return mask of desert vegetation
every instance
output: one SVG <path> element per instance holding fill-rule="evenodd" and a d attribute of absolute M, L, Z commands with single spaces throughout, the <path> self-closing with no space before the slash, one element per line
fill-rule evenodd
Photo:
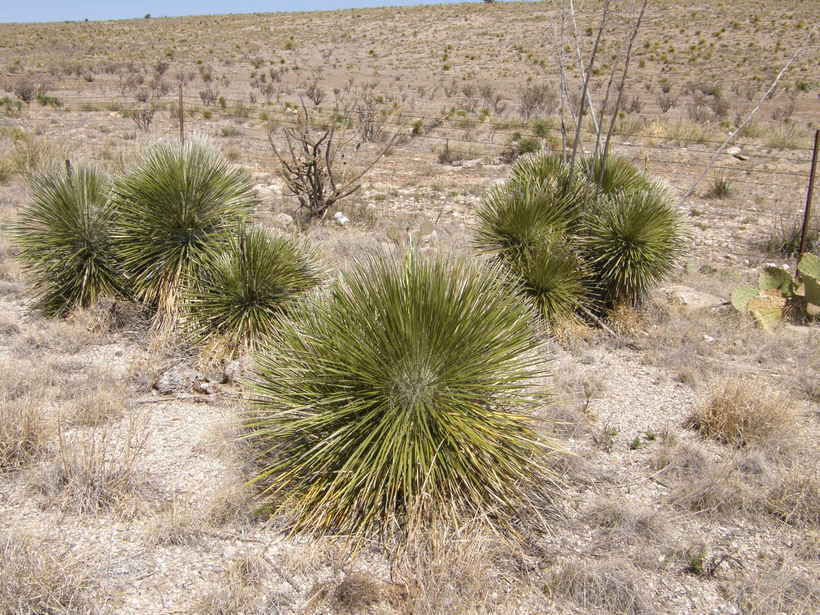
<path fill-rule="evenodd" d="M 0 613 L 715 613 L 811 613 L 817 603 L 818 465 L 818 266 L 816 217 L 802 218 L 817 106 L 815 9 L 803 3 L 746 1 L 705 6 L 603 0 L 594 2 L 482 3 L 271 15 L 234 15 L 0 26 L 0 415 Z"/>

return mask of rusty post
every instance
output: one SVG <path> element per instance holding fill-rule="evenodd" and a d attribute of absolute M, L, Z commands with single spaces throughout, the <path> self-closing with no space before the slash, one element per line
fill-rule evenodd
<path fill-rule="evenodd" d="M 183 96 L 183 85 L 181 81 L 179 84 L 178 108 L 179 126 L 179 136 L 181 145 L 184 145 L 185 141 L 184 128 L 184 119 Z"/>
<path fill-rule="evenodd" d="M 801 231 L 799 249 L 797 255 L 798 264 L 804 251 L 809 222 L 810 223 L 813 191 L 815 180 L 818 151 L 818 145 L 820 141 L 820 129 L 816 129 L 815 133 L 813 151 L 810 173 L 805 206 L 802 226 Z"/>

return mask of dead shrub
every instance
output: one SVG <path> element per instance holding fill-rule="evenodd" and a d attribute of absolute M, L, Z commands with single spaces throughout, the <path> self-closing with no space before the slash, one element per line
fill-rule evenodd
<path fill-rule="evenodd" d="M 761 381 L 742 381 L 735 379 L 721 381 L 714 386 L 708 399 L 697 408 L 694 413 L 687 421 L 687 426 L 698 431 L 702 435 L 736 447 L 744 447 L 751 443 L 759 444 L 781 440 L 790 434 L 795 425 L 798 413 L 795 404 L 786 394 L 772 389 Z"/>
<path fill-rule="evenodd" d="M 355 571 L 347 571 L 339 583 L 326 583 L 314 588 L 311 592 L 312 597 L 308 604 L 308 611 L 315 613 L 320 605 L 325 605 L 334 613 L 346 614 L 350 615 L 369 612 L 374 607 L 380 604 L 389 605 L 395 608 L 399 607 L 407 600 L 407 591 L 401 586 L 387 583 L 369 574 Z"/>
<path fill-rule="evenodd" d="M 600 561 L 566 561 L 557 571 L 553 572 L 545 586 L 545 592 L 553 599 L 560 596 L 568 598 L 584 609 L 598 608 L 612 614 L 635 615 L 648 612 L 648 602 L 641 585 L 639 572 L 627 559 L 612 559 Z"/>
<path fill-rule="evenodd" d="M 103 612 L 103 606 L 106 601 L 100 594 L 95 579 L 94 558 L 75 555 L 69 547 L 37 540 L 24 535 L 0 535 L 0 613 L 11 615 L 36 614 L 91 615 Z"/>
<path fill-rule="evenodd" d="M 666 436 L 661 446 L 657 450 L 650 462 L 651 467 L 663 476 L 662 480 L 666 480 L 667 477 L 673 479 L 688 479 L 701 475 L 710 463 L 704 451 L 699 447 L 691 443 L 679 442 L 672 436 Z"/>

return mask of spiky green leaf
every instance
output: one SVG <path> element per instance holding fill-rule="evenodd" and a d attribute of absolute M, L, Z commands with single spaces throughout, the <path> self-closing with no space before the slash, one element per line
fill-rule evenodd
<path fill-rule="evenodd" d="M 22 210 L 12 229 L 12 238 L 19 250 L 19 258 L 30 281 L 30 289 L 37 307 L 49 316 L 63 316 L 76 307 L 88 307 L 102 296 L 120 296 L 125 293 L 119 267 L 114 255 L 110 238 L 115 212 L 109 199 L 110 180 L 103 172 L 87 166 L 77 166 L 71 175 L 58 168 L 33 176 L 31 180 L 32 202 Z"/>
<path fill-rule="evenodd" d="M 509 287 L 499 267 L 484 268 L 467 260 L 434 258 L 411 254 L 408 258 L 372 256 L 331 289 L 298 303 L 273 334 L 272 344 L 257 356 L 258 371 L 252 383 L 256 403 L 247 420 L 252 440 L 260 451 L 261 470 L 255 480 L 263 486 L 272 509 L 292 516 L 295 528 L 310 531 L 332 530 L 357 533 L 384 527 L 392 521 L 405 522 L 411 513 L 432 514 L 456 511 L 498 519 L 527 507 L 529 491 L 543 487 L 544 474 L 539 460 L 554 447 L 535 433 L 526 411 L 543 400 L 533 385 L 544 371 L 538 343 L 530 328 L 531 313 Z"/>

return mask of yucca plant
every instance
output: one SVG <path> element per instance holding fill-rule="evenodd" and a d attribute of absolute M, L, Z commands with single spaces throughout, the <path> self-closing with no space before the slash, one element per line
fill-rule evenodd
<path fill-rule="evenodd" d="M 576 320 L 579 315 L 594 311 L 595 303 L 592 278 L 581 258 L 569 244 L 567 236 L 557 231 L 544 235 L 538 243 L 528 248 L 513 252 L 506 253 L 503 261 L 512 275 L 520 280 L 523 290 L 533 303 L 538 311 L 548 323 L 558 324 Z"/>
<path fill-rule="evenodd" d="M 197 278 L 188 288 L 186 305 L 192 340 L 197 343 L 219 341 L 229 353 L 253 351 L 269 337 L 276 327 L 278 317 L 296 299 L 320 282 L 320 272 L 315 254 L 306 246 L 290 238 L 275 236 L 260 227 L 246 227 L 236 234 L 222 251 L 206 256 Z"/>
<path fill-rule="evenodd" d="M 103 296 L 118 296 L 124 291 L 119 267 L 113 253 L 110 236 L 115 213 L 109 198 L 110 181 L 104 173 L 92 167 L 77 166 L 71 174 L 56 168 L 34 176 L 31 180 L 32 202 L 23 209 L 12 229 L 12 238 L 19 251 L 19 258 L 30 281 L 30 287 L 36 306 L 49 316 L 64 316 L 76 307 L 87 307 Z"/>
<path fill-rule="evenodd" d="M 481 251 L 496 254 L 534 245 L 540 242 L 544 236 L 557 232 L 565 233 L 574 230 L 580 215 L 580 204 L 584 202 L 579 196 L 579 191 L 566 191 L 549 180 L 539 181 L 511 181 L 493 188 L 487 195 L 477 213 L 478 221 L 474 243 Z"/>
<path fill-rule="evenodd" d="M 652 287 L 670 273 L 683 251 L 685 236 L 682 220 L 663 191 L 656 189 L 651 191 L 621 192 L 600 200 L 593 211 L 584 220 L 583 233 L 578 242 L 585 259 L 593 270 L 603 294 L 604 303 L 611 306 L 620 303 L 638 305 Z"/>
<path fill-rule="evenodd" d="M 578 166 L 581 176 L 590 184 L 597 187 L 603 195 L 613 195 L 619 192 L 644 192 L 656 189 L 655 184 L 643 173 L 634 166 L 628 159 L 618 156 L 609 155 L 605 158 L 601 156 L 591 156 L 579 159 Z"/>
<path fill-rule="evenodd" d="M 118 209 L 117 227 L 113 235 L 125 274 L 137 299 L 157 308 L 161 322 L 170 317 L 172 321 L 179 309 L 179 296 L 185 282 L 193 277 L 206 255 L 227 246 L 241 223 L 256 205 L 257 200 L 247 173 L 230 165 L 220 154 L 203 143 L 194 141 L 181 145 L 162 144 L 152 148 L 138 167 L 114 183 L 114 192 Z"/>
<path fill-rule="evenodd" d="M 546 474 L 541 461 L 556 445 L 538 436 L 526 411 L 543 400 L 534 384 L 545 368 L 537 340 L 530 329 L 531 312 L 509 287 L 501 270 L 458 259 L 448 260 L 411 254 L 407 258 L 371 256 L 329 290 L 298 303 L 272 334 L 272 342 L 257 358 L 257 373 L 251 382 L 256 400 L 248 419 L 250 437 L 260 451 L 260 474 L 253 480 L 261 485 L 271 511 L 291 515 L 294 530 L 347 532 L 359 535 L 388 527 L 404 527 L 410 515 L 417 519 L 459 512 L 499 520 L 527 508 L 530 494 L 543 487 Z"/>

